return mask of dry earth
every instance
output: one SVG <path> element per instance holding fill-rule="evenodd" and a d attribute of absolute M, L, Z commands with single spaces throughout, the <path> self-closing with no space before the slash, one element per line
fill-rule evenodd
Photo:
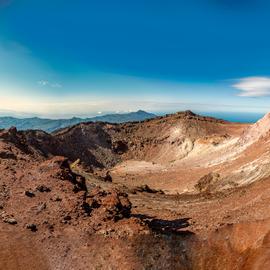
<path fill-rule="evenodd" d="M 49 134 L 42 131 L 29 131 L 19 132 L 14 128 L 0 131 L 0 236 L 0 269 L 172 269 L 270 269 L 270 114 L 253 125 L 233 123 L 208 117 L 203 117 L 187 111 L 141 122 L 121 124 L 95 123 L 84 123 Z"/>

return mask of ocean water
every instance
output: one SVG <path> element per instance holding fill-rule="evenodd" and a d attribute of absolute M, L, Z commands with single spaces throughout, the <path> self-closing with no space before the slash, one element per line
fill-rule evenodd
<path fill-rule="evenodd" d="M 197 112 L 197 113 L 202 115 L 209 116 L 217 118 L 222 119 L 233 122 L 246 123 L 255 123 L 265 115 L 264 113 L 254 113 L 236 112 Z"/>

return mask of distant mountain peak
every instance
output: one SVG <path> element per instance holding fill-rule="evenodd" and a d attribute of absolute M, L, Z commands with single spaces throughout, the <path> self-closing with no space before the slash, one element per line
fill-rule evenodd
<path fill-rule="evenodd" d="M 134 113 L 144 113 L 148 114 L 149 113 L 143 110 L 139 110 Z"/>
<path fill-rule="evenodd" d="M 82 118 L 75 117 L 68 119 L 45 119 L 36 117 L 28 118 L 24 118 L 4 117 L 0 117 L 0 129 L 3 128 L 5 129 L 14 126 L 19 130 L 23 130 L 32 129 L 42 130 L 47 132 L 51 132 L 83 122 L 97 122 L 120 123 L 129 122 L 142 121 L 156 117 L 156 115 L 142 110 L 139 110 L 135 112 L 102 115 L 98 115 L 94 117 L 84 119 Z"/>

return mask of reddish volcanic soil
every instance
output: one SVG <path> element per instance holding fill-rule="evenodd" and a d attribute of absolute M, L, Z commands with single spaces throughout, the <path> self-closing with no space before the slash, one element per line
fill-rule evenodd
<path fill-rule="evenodd" d="M 0 131 L 0 167 L 1 173 L 0 194 L 0 269 L 173 269 L 222 269 L 226 270 L 239 269 L 270 269 L 270 118 L 268 114 L 255 125 L 237 124 L 198 115 L 188 111 L 141 122 L 121 124 L 95 123 L 84 123 L 49 134 L 42 131 L 18 131 L 14 128 Z"/>

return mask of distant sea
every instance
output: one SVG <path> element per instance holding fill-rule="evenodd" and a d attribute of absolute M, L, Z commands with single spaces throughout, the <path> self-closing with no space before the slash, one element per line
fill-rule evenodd
<path fill-rule="evenodd" d="M 233 122 L 246 123 L 252 123 L 256 122 L 260 119 L 266 114 L 264 113 L 253 113 L 235 112 L 198 112 L 198 114 L 209 116 L 225 120 Z"/>
<path fill-rule="evenodd" d="M 217 118 L 233 122 L 246 123 L 255 123 L 265 115 L 265 113 L 255 113 L 235 112 L 205 112 L 193 110 L 193 112 L 204 116 L 208 116 Z M 163 115 L 167 113 L 165 113 L 156 113 L 159 115 Z"/>

